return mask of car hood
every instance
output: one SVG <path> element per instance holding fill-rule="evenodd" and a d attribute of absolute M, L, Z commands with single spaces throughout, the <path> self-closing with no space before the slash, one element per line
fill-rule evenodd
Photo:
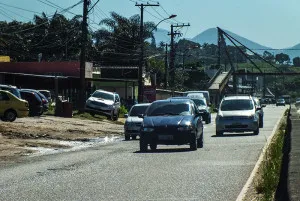
<path fill-rule="evenodd" d="M 103 103 L 109 105 L 113 105 L 114 102 L 111 100 L 107 100 L 99 98 L 93 97 L 91 97 L 87 100 L 94 101 L 95 101 Z"/>
<path fill-rule="evenodd" d="M 126 120 L 126 122 L 130 122 L 139 123 L 143 121 L 143 119 L 135 116 L 129 116 Z"/>
<path fill-rule="evenodd" d="M 225 117 L 228 116 L 247 116 L 254 115 L 254 110 L 238 110 L 236 111 L 219 111 L 218 115 L 221 116 Z"/>
<path fill-rule="evenodd" d="M 150 116 L 151 117 L 147 116 L 144 117 L 143 126 L 146 127 L 158 127 L 167 125 L 170 126 L 176 126 L 180 125 L 182 126 L 187 125 L 187 124 L 192 122 L 193 116 Z"/>

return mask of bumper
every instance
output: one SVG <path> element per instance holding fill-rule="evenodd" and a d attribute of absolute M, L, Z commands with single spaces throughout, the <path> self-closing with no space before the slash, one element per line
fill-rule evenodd
<path fill-rule="evenodd" d="M 158 144 L 171 145 L 181 145 L 190 143 L 191 139 L 195 138 L 195 132 L 193 131 L 180 131 L 169 133 L 163 134 L 159 134 L 156 132 L 145 132 L 141 131 L 140 134 L 141 138 L 143 138 L 148 144 L 152 142 L 154 142 Z"/>
<path fill-rule="evenodd" d="M 228 121 L 224 120 L 220 120 L 216 121 L 216 131 L 227 132 L 242 132 L 251 131 L 255 131 L 257 130 L 259 126 L 258 119 L 256 120 L 247 120 L 236 122 Z"/>
<path fill-rule="evenodd" d="M 134 136 L 139 136 L 140 134 L 140 130 L 124 130 L 125 135 Z"/>
<path fill-rule="evenodd" d="M 97 108 L 92 107 L 88 105 L 85 106 L 85 111 L 88 112 L 92 112 L 96 114 L 110 116 L 112 111 L 112 110 Z"/>

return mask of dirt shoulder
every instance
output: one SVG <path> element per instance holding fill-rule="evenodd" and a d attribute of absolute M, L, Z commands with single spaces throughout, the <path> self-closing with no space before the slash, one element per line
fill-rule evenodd
<path fill-rule="evenodd" d="M 50 116 L 42 116 L 40 117 L 36 117 L 20 118 L 13 122 L 0 122 L 0 161 L 4 162 L 13 161 L 25 155 L 35 152 L 35 151 L 29 148 L 35 147 L 54 148 L 70 148 L 69 146 L 55 143 L 56 140 L 65 141 L 88 141 L 92 139 L 104 137 L 120 136 L 123 135 L 123 130 L 122 119 L 117 123 L 106 120 L 98 121 L 86 120 L 75 118 L 66 118 Z"/>

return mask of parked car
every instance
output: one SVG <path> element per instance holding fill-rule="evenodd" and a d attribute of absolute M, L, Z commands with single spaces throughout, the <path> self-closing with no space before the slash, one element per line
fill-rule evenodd
<path fill-rule="evenodd" d="M 298 104 L 300 103 L 300 98 L 296 98 L 296 99 L 295 103 Z"/>
<path fill-rule="evenodd" d="M 101 90 L 96 90 L 88 99 L 86 102 L 85 107 L 85 111 L 91 114 L 92 115 L 99 114 L 104 115 L 111 119 L 112 120 L 118 120 L 120 111 L 120 98 L 118 94 L 114 92 L 112 92 Z"/>
<path fill-rule="evenodd" d="M 43 106 L 41 98 L 39 97 L 37 93 L 32 91 L 20 90 L 21 96 L 21 98 L 27 101 L 28 101 L 29 107 L 29 116 L 40 116 L 43 112 Z"/>
<path fill-rule="evenodd" d="M 203 96 L 199 96 L 195 93 L 196 94 L 189 94 L 188 96 L 184 97 L 172 97 L 168 99 L 189 99 L 193 100 L 196 105 L 198 109 L 201 114 L 202 120 L 204 120 L 206 124 L 212 123 L 211 122 L 211 116 L 210 107 L 207 105 L 206 100 Z"/>
<path fill-rule="evenodd" d="M 169 99 L 171 100 L 162 100 L 154 101 L 148 108 L 144 116 L 142 114 L 143 122 L 141 127 L 140 136 L 140 151 L 144 152 L 148 150 L 148 145 L 150 144 L 151 150 L 156 150 L 157 144 L 174 145 L 178 145 L 189 144 L 191 150 L 196 150 L 203 147 L 203 126 L 202 122 L 201 115 L 194 102 L 191 100 Z"/>
<path fill-rule="evenodd" d="M 237 95 L 233 96 L 224 97 L 221 101 L 219 108 L 220 109 L 216 109 L 218 113 L 217 112 L 216 119 L 216 136 L 222 136 L 224 132 L 241 132 L 252 131 L 255 135 L 259 135 L 259 115 L 257 111 L 260 108 L 256 108 L 253 98 L 250 96 Z"/>
<path fill-rule="evenodd" d="M 276 106 L 285 106 L 286 102 L 285 104 L 285 99 L 281 98 L 280 98 L 276 100 Z"/>
<path fill-rule="evenodd" d="M 1 85 L 0 83 L 0 90 L 3 90 L 8 91 L 16 96 L 16 97 L 21 98 L 21 96 L 19 90 L 16 86 L 8 85 Z"/>
<path fill-rule="evenodd" d="M 34 92 L 41 98 L 43 107 L 43 112 L 41 114 L 44 112 L 48 111 L 49 109 L 49 102 L 47 98 L 40 92 L 38 90 L 32 89 L 22 89 L 19 91 L 27 91 Z"/>
<path fill-rule="evenodd" d="M 264 114 L 263 107 L 267 107 L 266 106 L 265 104 L 261 104 L 261 103 L 257 97 L 253 97 L 254 102 L 255 104 L 256 110 L 259 116 L 259 127 L 262 128 L 263 128 L 263 124 Z"/>
<path fill-rule="evenodd" d="M 50 104 L 52 101 L 51 92 L 48 90 L 37 90 L 44 95 L 47 99 Z"/>
<path fill-rule="evenodd" d="M 130 140 L 130 136 L 132 139 L 136 139 L 136 136 L 139 136 L 140 132 L 140 130 L 143 119 L 139 117 L 139 115 L 143 115 L 150 104 L 151 103 L 145 103 L 143 104 L 137 104 L 131 107 L 131 108 L 128 114 L 125 114 L 126 120 L 124 126 L 125 140 Z"/>
<path fill-rule="evenodd" d="M 18 116 L 18 118 L 27 117 L 29 113 L 29 106 L 28 102 L 19 98 L 13 94 L 7 91 L 1 90 L 0 91 L 0 116 L 1 120 L 5 121 L 9 121 L 11 122 L 15 120 Z"/>

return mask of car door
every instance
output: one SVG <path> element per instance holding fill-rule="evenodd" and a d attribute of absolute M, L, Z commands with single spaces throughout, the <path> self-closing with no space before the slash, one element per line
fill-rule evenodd
<path fill-rule="evenodd" d="M 6 92 L 1 91 L 0 94 L 0 116 L 3 116 L 5 111 L 8 109 L 9 109 L 10 105 L 10 101 L 9 97 Z"/>

